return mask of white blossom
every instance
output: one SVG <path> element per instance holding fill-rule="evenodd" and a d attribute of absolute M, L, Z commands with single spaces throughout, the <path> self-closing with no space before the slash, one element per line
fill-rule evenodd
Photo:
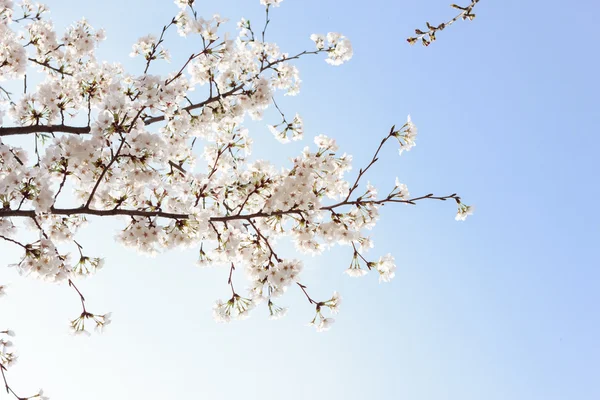
<path fill-rule="evenodd" d="M 326 60 L 327 63 L 336 66 L 340 65 L 348 61 L 352 58 L 353 52 L 352 46 L 350 40 L 344 36 L 338 33 L 329 32 L 326 37 L 330 48 L 328 51 L 328 57 Z"/>
<path fill-rule="evenodd" d="M 394 197 L 405 200 L 408 199 L 410 195 L 407 185 L 400 182 L 398 178 L 396 178 L 395 183 L 394 193 Z"/>
<path fill-rule="evenodd" d="M 270 5 L 277 7 L 280 5 L 283 0 L 260 0 L 260 4 L 263 5 L 268 6 L 272 6 Z"/>
<path fill-rule="evenodd" d="M 467 217 L 468 216 L 473 214 L 474 210 L 474 206 L 464 205 L 466 204 L 459 203 L 458 208 L 458 210 L 455 219 L 458 221 L 465 221 Z"/>
<path fill-rule="evenodd" d="M 323 49 L 325 46 L 325 37 L 324 35 L 316 34 L 312 34 L 310 37 L 310 38 L 314 43 L 315 41 L 316 48 L 319 50 Z"/>
<path fill-rule="evenodd" d="M 411 119 L 410 115 L 408 115 L 406 124 L 403 127 L 401 131 L 397 132 L 395 136 L 396 136 L 400 145 L 399 154 L 401 155 L 405 151 L 409 151 L 416 145 L 415 141 L 417 133 L 417 129 Z"/>
<path fill-rule="evenodd" d="M 248 317 L 251 310 L 256 306 L 252 299 L 244 298 L 236 294 L 234 294 L 232 298 L 225 302 L 221 300 L 216 301 L 213 307 L 213 317 L 218 322 L 226 323 L 231 321 L 233 319 L 244 319 Z"/>
<path fill-rule="evenodd" d="M 270 315 L 269 316 L 270 319 L 274 320 L 282 318 L 287 314 L 288 308 L 284 307 L 279 307 L 269 300 L 268 306 Z"/>
<path fill-rule="evenodd" d="M 318 324 L 316 324 L 316 328 L 317 332 L 324 332 L 329 330 L 332 326 L 335 321 L 335 319 L 331 318 L 322 318 Z"/>
<path fill-rule="evenodd" d="M 195 1 L 193 0 L 175 0 L 174 2 L 179 8 L 184 9 L 188 7 L 189 6 L 193 6 Z"/>
<path fill-rule="evenodd" d="M 383 256 L 376 262 L 372 263 L 372 267 L 373 267 L 380 273 L 379 280 L 381 282 L 390 282 L 395 276 L 396 267 L 394 257 L 390 254 L 386 254 L 388 255 Z"/>
<path fill-rule="evenodd" d="M 366 270 L 359 267 L 350 267 L 344 271 L 345 273 L 351 277 L 361 277 L 367 274 L 367 272 Z"/>

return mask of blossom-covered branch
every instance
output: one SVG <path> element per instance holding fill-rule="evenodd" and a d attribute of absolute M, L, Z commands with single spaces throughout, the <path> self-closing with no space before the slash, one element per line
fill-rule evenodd
<path fill-rule="evenodd" d="M 248 118 L 260 121 L 271 104 L 279 115 L 265 124 L 278 141 L 302 140 L 306 132 L 301 115 L 287 116 L 276 100 L 280 94 L 293 96 L 299 93 L 301 80 L 295 61 L 306 56 L 322 55 L 330 66 L 338 66 L 350 60 L 354 52 L 349 39 L 337 32 L 307 35 L 308 49 L 286 53 L 266 36 L 280 0 L 260 0 L 265 7 L 265 20 L 257 31 L 247 19 L 239 21 L 234 35 L 223 32 L 227 21 L 218 15 L 205 19 L 199 16 L 192 0 L 175 0 L 178 9 L 158 35 L 143 35 L 132 47 L 131 57 L 141 57 L 140 71 L 126 72 L 124 66 L 97 61 L 96 50 L 106 35 L 83 19 L 59 34 L 46 16 L 47 7 L 24 1 L 16 7 L 11 0 L 0 0 L 0 81 L 25 84 L 26 68 L 38 70 L 40 84 L 17 97 L 2 87 L 0 107 L 0 244 L 15 247 L 21 254 L 13 265 L 24 275 L 68 285 L 78 296 L 82 311 L 69 323 L 76 334 L 87 333 L 90 323 L 100 330 L 110 323 L 111 314 L 93 314 L 86 307 L 86 299 L 75 283 L 103 267 L 105 259 L 84 253 L 84 244 L 77 240 L 77 231 L 93 217 L 116 218 L 122 223 L 116 237 L 121 244 L 147 254 L 183 247 L 196 248 L 200 266 L 221 265 L 228 267 L 226 299 L 214 305 L 214 318 L 223 322 L 244 318 L 262 302 L 273 320 L 284 316 L 288 308 L 276 304 L 290 286 L 305 297 L 316 312 L 310 324 L 320 331 L 329 330 L 334 320 L 328 313 L 337 314 L 342 298 L 336 291 L 327 301 L 318 299 L 301 280 L 303 262 L 299 259 L 282 257 L 277 248 L 277 238 L 290 237 L 299 253 L 317 254 L 335 245 L 347 245 L 353 252 L 348 275 L 355 277 L 376 271 L 381 282 L 390 282 L 397 268 L 391 254 L 372 260 L 366 253 L 373 245 L 368 233 L 379 219 L 381 206 L 396 203 L 414 204 L 428 200 L 454 200 L 458 207 L 456 218 L 462 220 L 473 211 L 457 194 L 439 196 L 432 194 L 410 197 L 407 187 L 396 178 L 384 196 L 365 179 L 379 159 L 383 146 L 396 143 L 400 154 L 413 149 L 418 131 L 410 118 L 399 128 L 394 127 L 383 137 L 368 164 L 349 180 L 353 157 L 339 150 L 335 140 L 321 134 L 287 165 L 279 166 L 266 161 L 249 161 L 254 139 L 245 125 Z M 167 74 L 153 74 L 155 63 L 170 59 L 166 32 L 176 29 L 182 37 L 195 37 L 184 61 Z M 248 289 L 238 283 L 242 271 L 246 277 Z M 475 1 L 461 13 L 470 18 Z M 1 359 L 3 379 L 9 361 Z M 429 35 L 440 29 L 431 27 Z"/>
<path fill-rule="evenodd" d="M 460 19 L 472 21 L 475 17 L 477 15 L 473 13 L 473 9 L 480 0 L 471 0 L 470 4 L 466 6 L 460 6 L 455 4 L 451 4 L 452 8 L 460 10 L 458 15 L 446 22 L 444 22 L 438 25 L 433 25 L 426 21 L 427 30 L 415 29 L 416 36 L 407 38 L 408 43 L 412 45 L 419 41 L 425 46 L 428 46 L 437 39 L 436 34 Z"/>

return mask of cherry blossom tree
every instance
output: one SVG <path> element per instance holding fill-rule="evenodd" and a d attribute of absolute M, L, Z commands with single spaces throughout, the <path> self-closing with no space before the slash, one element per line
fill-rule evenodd
<path fill-rule="evenodd" d="M 217 15 L 205 20 L 196 11 L 193 0 L 176 0 L 179 9 L 157 35 L 144 35 L 133 45 L 131 56 L 144 58 L 144 70 L 127 72 L 121 65 L 102 62 L 94 54 L 104 37 L 104 31 L 92 27 L 85 19 L 73 24 L 62 35 L 55 31 L 43 5 L 24 0 L 15 5 L 12 0 L 0 0 L 0 239 L 7 245 L 19 247 L 22 255 L 12 265 L 23 275 L 69 286 L 79 298 L 82 312 L 70 322 L 74 334 L 88 334 L 90 326 L 101 330 L 111 322 L 110 313 L 91 313 L 76 283 L 79 278 L 91 275 L 104 266 L 105 258 L 88 254 L 77 240 L 77 232 L 89 215 L 120 219 L 122 227 L 116 235 L 121 244 L 147 254 L 183 247 L 197 248 L 200 266 L 225 265 L 229 270 L 225 299 L 214 303 L 214 317 L 219 323 L 244 318 L 258 305 L 263 305 L 274 320 L 287 312 L 280 299 L 291 287 L 302 291 L 314 312 L 311 322 L 318 332 L 330 329 L 342 299 L 336 291 L 327 299 L 314 299 L 302 281 L 303 262 L 279 257 L 274 241 L 281 236 L 290 237 L 299 252 L 317 254 L 337 244 L 350 247 L 349 265 L 345 271 L 352 278 L 374 273 L 382 283 L 394 278 L 396 267 L 393 255 L 367 256 L 373 244 L 368 234 L 379 218 L 380 206 L 393 203 L 413 205 L 426 200 L 452 201 L 457 207 L 456 220 L 463 220 L 474 210 L 457 195 L 411 194 L 406 186 L 397 179 L 381 192 L 364 180 L 384 146 L 397 146 L 400 154 L 413 149 L 418 129 L 409 118 L 383 132 L 369 163 L 352 174 L 352 157 L 339 151 L 335 140 L 320 134 L 288 165 L 280 167 L 265 161 L 249 161 L 253 138 L 243 124 L 248 117 L 258 121 L 271 104 L 279 113 L 281 119 L 267 128 L 282 143 L 304 139 L 302 116 L 283 113 L 275 100 L 279 94 L 294 96 L 299 92 L 300 78 L 295 59 L 318 55 L 334 67 L 349 61 L 353 54 L 350 40 L 340 33 L 310 34 L 311 48 L 288 54 L 266 38 L 272 12 L 283 0 L 260 0 L 266 17 L 259 27 L 242 18 L 233 34 L 222 32 L 225 20 Z M 183 37 L 196 36 L 201 45 L 168 75 L 152 74 L 153 64 L 170 59 L 164 33 L 174 29 Z M 43 391 L 28 397 L 18 396 L 8 384 L 6 371 L 16 358 L 11 349 L 12 330 L 0 330 L 0 370 L 6 391 L 19 399 L 44 398 Z M 459 8 L 460 14 L 451 21 L 417 33 L 410 43 L 420 40 L 426 45 L 435 39 L 435 33 L 460 18 L 473 19 L 473 4 Z M 245 271 L 250 290 L 242 291 L 234 282 L 234 271 Z M 23 81 L 24 94 L 16 95 L 7 88 L 16 81 Z M 27 75 L 37 74 L 40 82 L 34 89 L 27 86 Z M 0 286 L 0 297 L 5 294 L 5 286 Z"/>

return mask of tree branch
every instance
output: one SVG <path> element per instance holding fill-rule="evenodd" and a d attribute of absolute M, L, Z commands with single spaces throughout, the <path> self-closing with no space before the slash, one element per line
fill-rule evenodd
<path fill-rule="evenodd" d="M 89 126 L 82 126 L 78 127 L 61 124 L 59 125 L 34 125 L 26 126 L 4 127 L 0 127 L 0 136 L 22 135 L 34 133 L 60 133 L 83 134 L 89 134 L 91 129 Z"/>

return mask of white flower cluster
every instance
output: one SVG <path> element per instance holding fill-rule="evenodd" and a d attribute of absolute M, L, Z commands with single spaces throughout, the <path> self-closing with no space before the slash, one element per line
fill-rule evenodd
<path fill-rule="evenodd" d="M 289 123 L 285 120 L 277 125 L 269 125 L 268 128 L 278 141 L 282 143 L 288 143 L 290 140 L 288 136 L 291 132 L 291 139 L 295 141 L 303 139 L 304 127 L 302 119 L 297 113 L 291 123 L 290 121 Z M 280 132 L 281 127 L 283 128 Z"/>
<path fill-rule="evenodd" d="M 399 152 L 400 156 L 404 151 L 409 151 L 416 145 L 415 141 L 417 133 L 417 129 L 409 114 L 407 121 L 400 131 L 395 132 L 395 136 L 400 144 Z"/>
<path fill-rule="evenodd" d="M 326 50 L 328 53 L 328 57 L 326 61 L 328 64 L 336 66 L 340 65 L 350 60 L 353 55 L 353 49 L 350 40 L 339 33 L 330 32 L 325 36 L 318 34 L 312 34 L 310 38 L 315 44 L 318 50 Z"/>
<path fill-rule="evenodd" d="M 175 0 L 175 4 L 182 10 L 190 6 L 193 6 L 194 4 L 194 0 Z"/>
<path fill-rule="evenodd" d="M 320 332 L 329 329 L 334 319 L 322 315 L 324 307 L 335 313 L 341 301 L 338 293 L 325 302 L 314 301 L 300 281 L 303 265 L 299 260 L 278 257 L 275 241 L 287 235 L 301 253 L 316 254 L 338 243 L 355 249 L 348 275 L 361 276 L 375 268 L 381 281 L 389 282 L 397 270 L 391 254 L 371 262 L 361 254 L 373 246 L 366 234 L 375 225 L 383 203 L 410 203 L 423 198 L 455 199 L 459 207 L 458 220 L 473 212 L 457 196 L 409 198 L 408 188 L 397 180 L 388 197 L 378 197 L 378 190 L 360 179 L 376 160 L 379 152 L 353 183 L 347 179 L 353 157 L 339 152 L 335 140 L 321 134 L 283 169 L 263 160 L 249 162 L 253 139 L 244 125 L 248 118 L 260 120 L 271 103 L 283 117 L 279 124 L 267 127 L 281 142 L 303 139 L 304 125 L 299 114 L 288 120 L 273 98 L 279 91 L 291 96 L 299 92 L 300 76 L 292 61 L 309 54 L 327 53 L 327 63 L 338 66 L 352 57 L 351 42 L 338 32 L 311 36 L 318 50 L 290 55 L 255 34 L 248 20 L 240 21 L 238 35 L 232 38 L 220 31 L 225 20 L 216 15 L 207 20 L 197 16 L 191 0 L 175 0 L 180 9 L 171 25 L 183 35 L 198 35 L 203 46 L 167 76 L 148 73 L 153 62 L 169 55 L 162 45 L 163 37 L 144 36 L 133 47 L 132 55 L 145 57 L 145 71 L 129 75 L 121 65 L 98 62 L 94 52 L 105 34 L 82 20 L 58 36 L 51 22 L 43 17 L 46 8 L 25 4 L 31 18 L 21 25 L 11 23 L 14 13 L 11 2 L 0 0 L 0 81 L 21 78 L 29 61 L 43 75 L 35 89 L 0 106 L 0 241 L 21 247 L 23 257 L 15 264 L 21 273 L 52 281 L 71 282 L 72 278 L 91 275 L 103 266 L 103 258 L 85 255 L 74 237 L 89 215 L 123 218 L 117 241 L 148 255 L 172 248 L 199 248 L 199 265 L 237 264 L 246 271 L 251 292 L 245 298 L 234 291 L 231 279 L 232 298 L 216 303 L 213 316 L 220 321 L 246 317 L 255 305 L 265 301 L 273 319 L 283 316 L 287 309 L 272 302 L 290 287 L 301 288 L 317 312 L 312 322 Z M 417 130 L 410 117 L 400 130 L 393 129 L 381 144 L 395 137 L 402 152 L 414 147 Z M 96 315 L 84 310 L 70 325 L 76 333 L 85 332 L 85 322 L 92 320 L 100 330 L 110 322 L 110 314 Z M 266 7 L 279 5 L 280 0 L 260 0 Z M 20 241 L 27 231 L 33 232 L 33 242 Z M 13 140 L 12 135 L 24 135 L 30 142 Z M 72 256 L 65 246 L 76 248 L 80 256 Z"/>
<path fill-rule="evenodd" d="M 157 38 L 153 35 L 146 35 L 146 36 L 139 38 L 137 42 L 132 46 L 132 51 L 130 54 L 131 57 L 134 57 L 141 54 L 144 58 L 148 59 L 154 51 L 156 47 L 157 43 Z"/>
<path fill-rule="evenodd" d="M 25 72 L 27 61 L 26 51 L 21 44 L 20 44 L 16 35 L 9 27 L 0 20 L 0 36 L 2 40 L 0 43 L 0 65 L 2 65 L 0 76 L 0 81 L 22 77 Z"/>
<path fill-rule="evenodd" d="M 329 330 L 332 326 L 335 321 L 335 319 L 331 317 L 325 317 L 322 313 L 322 308 L 329 308 L 331 313 L 336 314 L 339 312 L 339 307 L 341 303 L 342 299 L 338 292 L 334 292 L 332 298 L 328 300 L 323 302 L 317 303 L 316 308 L 316 313 L 314 318 L 309 324 L 310 326 L 314 326 L 317 332 L 324 332 Z"/>
<path fill-rule="evenodd" d="M 200 17 L 199 18 L 193 17 L 187 10 L 182 10 L 175 18 L 176 24 L 178 29 L 178 33 L 182 36 L 187 36 L 193 34 L 199 34 L 204 41 L 213 42 L 219 38 L 217 32 L 220 25 L 227 21 L 216 14 L 210 19 L 206 20 Z"/>
<path fill-rule="evenodd" d="M 455 219 L 458 221 L 465 221 L 468 215 L 472 215 L 474 211 L 474 206 L 471 206 L 460 203 L 458 203 L 458 210 Z"/>
<path fill-rule="evenodd" d="M 0 331 L 0 366 L 7 368 L 14 364 L 17 359 L 17 355 L 12 351 L 13 345 L 12 341 L 9 340 L 5 337 L 10 337 L 14 336 L 14 332 L 10 330 Z"/>
<path fill-rule="evenodd" d="M 280 5 L 283 0 L 260 0 L 260 4 L 263 5 L 268 6 L 272 6 L 270 5 L 277 7 Z"/>
<path fill-rule="evenodd" d="M 378 272 L 380 274 L 379 278 L 380 282 L 389 282 L 395 277 L 395 273 L 396 267 L 394 258 L 391 254 L 387 254 L 379 259 L 378 261 L 371 264 L 370 266 L 375 268 Z"/>
<path fill-rule="evenodd" d="M 291 284 L 297 281 L 303 268 L 302 263 L 298 260 L 285 260 L 274 265 L 270 265 L 269 268 L 265 267 L 259 267 L 249 268 L 249 275 L 254 284 L 252 291 L 256 298 L 260 298 L 266 295 L 267 298 L 281 296 Z"/>
<path fill-rule="evenodd" d="M 71 331 L 74 335 L 81 335 L 88 336 L 91 334 L 86 330 L 85 325 L 86 321 L 88 320 L 92 321 L 95 325 L 95 330 L 101 332 L 111 323 L 111 313 L 107 313 L 102 315 L 93 314 L 88 312 L 84 310 L 79 317 L 69 322 L 69 326 Z"/>
<path fill-rule="evenodd" d="M 103 41 L 105 38 L 104 30 L 100 30 L 96 31 L 89 25 L 85 19 L 83 19 L 74 25 L 68 28 L 62 39 L 62 44 L 66 47 L 65 61 L 75 60 L 80 59 L 86 56 L 93 58 L 93 53 L 99 42 Z"/>
<path fill-rule="evenodd" d="M 234 294 L 232 298 L 225 302 L 218 300 L 213 307 L 213 317 L 218 322 L 229 322 L 233 319 L 243 319 L 248 317 L 251 310 L 255 307 L 255 303 L 250 299 L 242 297 L 236 294 Z"/>
<path fill-rule="evenodd" d="M 92 257 L 81 255 L 78 263 L 73 266 L 72 270 L 75 274 L 83 276 L 87 276 L 93 274 L 104 266 L 104 259 L 96 257 Z"/>
<path fill-rule="evenodd" d="M 13 265 L 18 268 L 20 273 L 27 275 L 31 275 L 40 279 L 52 281 L 59 281 L 66 280 L 72 271 L 72 267 L 67 262 L 69 257 L 65 254 L 60 254 L 57 249 L 54 242 L 47 238 L 43 238 L 34 243 L 26 245 L 23 249 L 24 253 L 23 257 L 20 262 Z"/>

